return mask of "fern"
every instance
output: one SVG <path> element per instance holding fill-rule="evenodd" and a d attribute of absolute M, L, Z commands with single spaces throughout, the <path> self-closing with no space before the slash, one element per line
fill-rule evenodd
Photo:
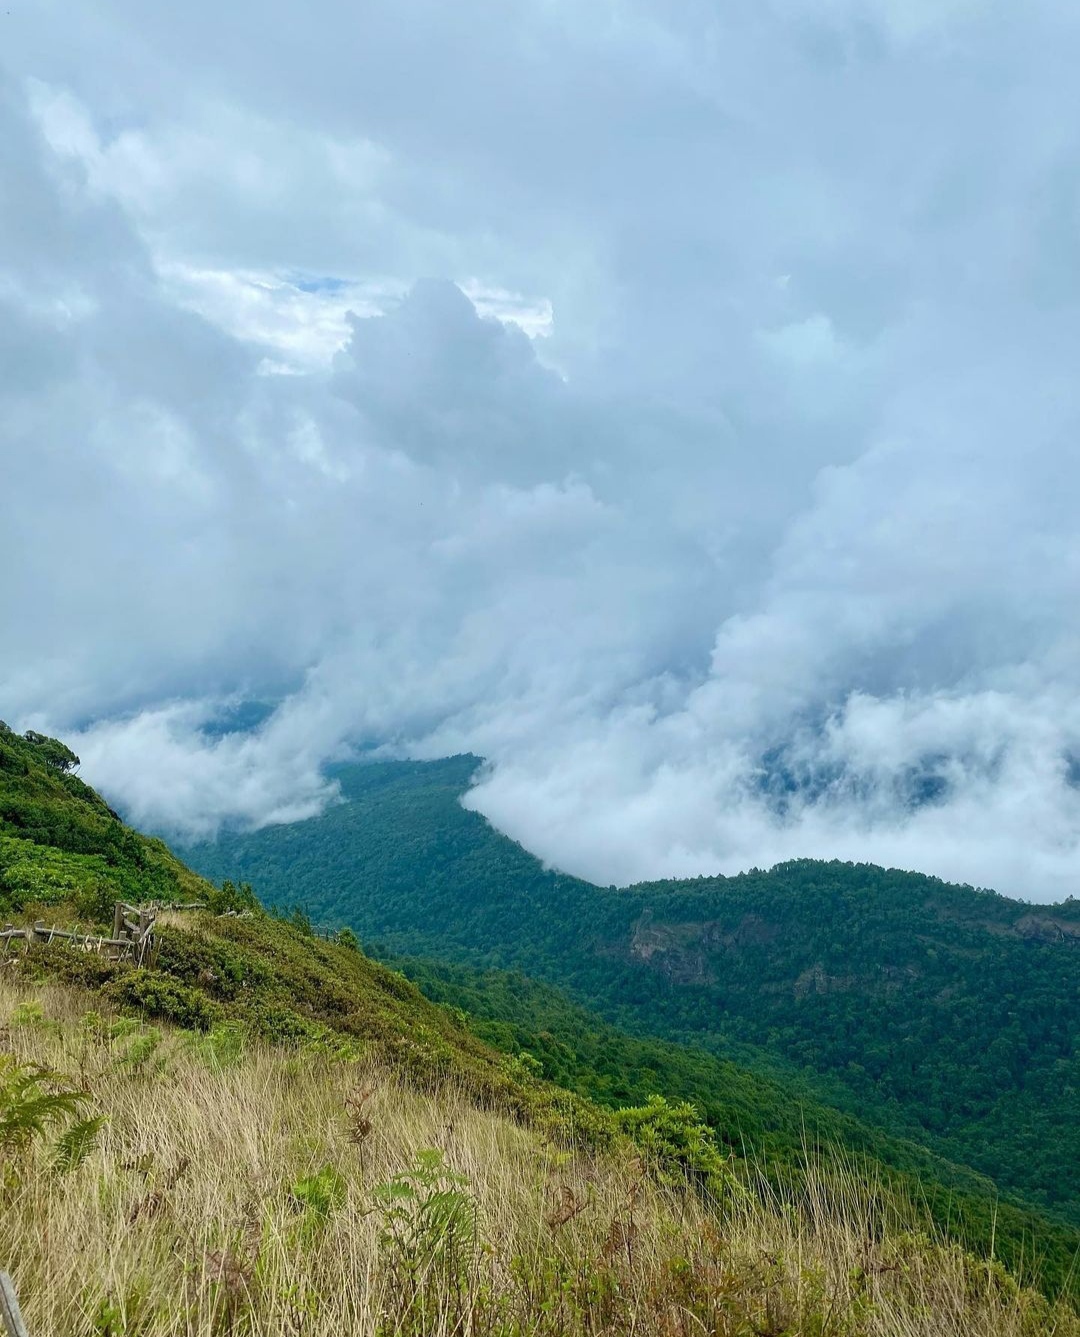
<path fill-rule="evenodd" d="M 54 1145 L 53 1168 L 57 1173 L 64 1174 L 72 1172 L 81 1166 L 97 1147 L 99 1134 L 107 1121 L 107 1116 L 99 1115 L 75 1123 L 59 1137 Z"/>
<path fill-rule="evenodd" d="M 344 1203 L 346 1196 L 346 1184 L 344 1178 L 334 1166 L 328 1163 L 316 1174 L 301 1179 L 292 1187 L 292 1197 L 296 1206 L 322 1219 L 328 1218 L 332 1211 Z"/>
<path fill-rule="evenodd" d="M 161 1031 L 155 1027 L 150 1027 L 143 1033 L 135 1036 L 118 1058 L 118 1066 L 132 1072 L 148 1071 L 159 1072 L 165 1067 L 165 1059 L 157 1053 L 163 1039 Z"/>
<path fill-rule="evenodd" d="M 412 1337 L 427 1337 L 433 1328 L 432 1317 L 441 1312 L 447 1317 L 447 1330 L 464 1331 L 471 1305 L 480 1248 L 478 1235 L 477 1204 L 467 1179 L 446 1166 L 443 1153 L 436 1149 L 419 1150 L 414 1165 L 373 1189 L 374 1206 L 381 1216 L 380 1245 L 389 1276 L 388 1296 L 393 1296 L 386 1329 Z"/>
<path fill-rule="evenodd" d="M 214 1026 L 208 1033 L 199 1036 L 193 1040 L 192 1046 L 195 1053 L 211 1072 L 219 1073 L 238 1064 L 243 1057 L 246 1041 L 245 1028 L 234 1022 L 225 1022 Z"/>
<path fill-rule="evenodd" d="M 44 1019 L 44 1011 L 41 1003 L 35 1000 L 28 1000 L 20 1003 L 13 1008 L 10 1018 L 10 1025 L 15 1026 L 26 1026 L 38 1024 Z"/>
<path fill-rule="evenodd" d="M 441 1150 L 425 1149 L 418 1152 L 414 1166 L 373 1189 L 373 1196 L 382 1216 L 381 1243 L 398 1265 L 413 1275 L 441 1268 L 451 1272 L 469 1268 L 474 1260 L 477 1246 L 477 1207 L 466 1178 L 447 1168 Z"/>
<path fill-rule="evenodd" d="M 0 1156 L 9 1157 L 23 1151 L 36 1139 L 43 1137 L 51 1126 L 60 1125 L 78 1116 L 90 1097 L 88 1092 L 69 1087 L 60 1075 L 39 1066 L 19 1064 L 11 1055 L 1 1055 L 0 1060 Z"/>

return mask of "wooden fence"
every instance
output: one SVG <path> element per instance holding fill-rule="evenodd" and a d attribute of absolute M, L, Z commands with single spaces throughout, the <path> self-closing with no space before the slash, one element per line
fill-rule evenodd
<path fill-rule="evenodd" d="M 3 1328 L 3 1337 L 29 1337 L 23 1320 L 13 1284 L 8 1273 L 0 1270 L 0 1322 Z"/>
<path fill-rule="evenodd" d="M 130 959 L 140 966 L 153 964 L 156 948 L 154 929 L 157 913 L 154 909 L 134 907 L 118 901 L 114 907 L 112 937 L 47 926 L 45 920 L 39 920 L 30 928 L 18 929 L 9 924 L 0 932 L 0 944 L 8 953 L 16 943 L 22 943 L 27 950 L 37 943 L 64 942 L 88 952 L 93 952 L 115 960 Z"/>

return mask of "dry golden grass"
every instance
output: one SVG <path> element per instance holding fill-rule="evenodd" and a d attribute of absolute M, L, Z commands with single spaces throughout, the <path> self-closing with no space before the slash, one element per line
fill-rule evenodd
<path fill-rule="evenodd" d="M 69 1174 L 53 1169 L 47 1140 L 0 1166 L 0 1265 L 13 1273 L 32 1337 L 162 1337 L 166 1334 L 340 1337 L 353 1334 L 600 1334 L 841 1337 L 1079 1337 L 1080 1323 L 953 1247 L 905 1234 L 857 1174 L 821 1176 L 801 1208 L 754 1198 L 709 1210 L 696 1196 L 655 1185 L 630 1156 L 621 1163 L 572 1157 L 498 1115 L 477 1109 L 451 1088 L 422 1096 L 384 1070 L 239 1042 L 228 1034 L 215 1044 L 143 1026 L 110 1036 L 111 1020 L 83 1017 L 87 999 L 77 991 L 0 981 L 0 1052 L 61 1072 L 92 1093 L 93 1110 L 108 1116 L 93 1152 Z M 414 1165 L 425 1149 L 439 1149 L 457 1180 L 442 1179 L 431 1158 L 415 1197 L 380 1195 L 377 1189 Z"/>

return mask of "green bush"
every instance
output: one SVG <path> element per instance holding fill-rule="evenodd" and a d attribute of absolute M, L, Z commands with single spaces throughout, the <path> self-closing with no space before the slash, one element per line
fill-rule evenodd
<path fill-rule="evenodd" d="M 206 907 L 213 914 L 255 912 L 262 909 L 249 883 L 234 884 L 231 880 L 225 879 L 220 889 L 211 888 L 206 898 Z"/>
<path fill-rule="evenodd" d="M 615 1112 L 615 1125 L 630 1137 L 641 1151 L 647 1167 L 663 1182 L 673 1185 L 690 1182 L 714 1197 L 720 1198 L 737 1190 L 726 1159 L 719 1151 L 708 1126 L 702 1123 L 695 1107 L 688 1102 L 672 1102 L 659 1095 L 652 1095 L 644 1106 L 628 1108 Z"/>
<path fill-rule="evenodd" d="M 181 983 L 159 972 L 139 968 L 122 974 L 107 988 L 107 996 L 120 1007 L 135 1008 L 150 1017 L 167 1021 L 186 1029 L 208 1031 L 223 1018 L 221 1009 L 195 988 Z"/>

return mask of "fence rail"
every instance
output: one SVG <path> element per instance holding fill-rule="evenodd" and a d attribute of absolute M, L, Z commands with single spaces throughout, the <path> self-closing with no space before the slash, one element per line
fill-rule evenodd
<path fill-rule="evenodd" d="M 23 1320 L 12 1280 L 7 1272 L 0 1271 L 0 1321 L 3 1325 L 3 1337 L 29 1337 Z"/>
<path fill-rule="evenodd" d="M 155 926 L 158 911 L 144 907 L 134 907 L 118 901 L 114 907 L 112 936 L 66 930 L 55 925 L 47 926 L 45 920 L 37 920 L 33 926 L 26 928 L 16 928 L 8 923 L 0 933 L 0 943 L 9 951 L 15 942 L 22 942 L 27 950 L 37 943 L 66 942 L 85 951 L 99 954 L 115 960 L 131 958 L 138 965 L 147 965 L 153 962 L 156 953 Z"/>
<path fill-rule="evenodd" d="M 170 911 L 204 910 L 208 908 L 204 902 L 176 903 L 151 903 L 138 908 L 123 902 L 116 902 L 114 906 L 112 936 L 62 928 L 57 925 L 48 926 L 44 920 L 38 920 L 29 928 L 17 928 L 8 922 L 0 931 L 0 954 L 9 954 L 14 943 L 22 943 L 28 951 L 36 943 L 66 942 L 85 951 L 102 955 L 115 960 L 132 960 L 138 965 L 152 965 L 156 957 L 155 926 L 158 914 Z M 340 940 L 341 928 L 324 925 L 310 925 L 310 933 L 316 938 L 332 942 Z M 219 914 L 217 918 L 250 918 L 252 911 L 231 909 Z"/>

